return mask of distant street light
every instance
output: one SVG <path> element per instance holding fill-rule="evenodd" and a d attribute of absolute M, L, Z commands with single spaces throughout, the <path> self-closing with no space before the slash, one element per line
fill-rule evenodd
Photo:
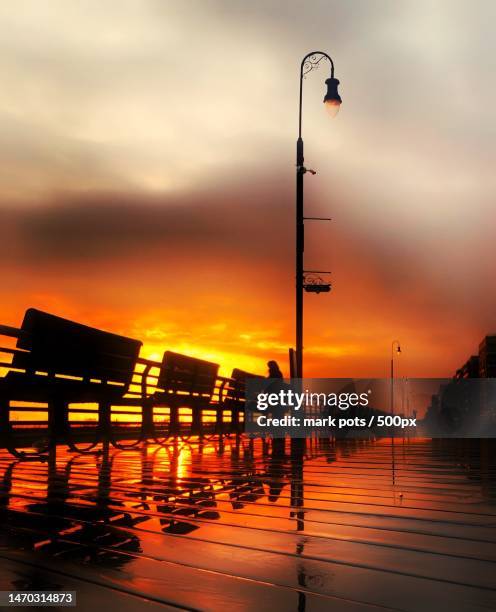
<path fill-rule="evenodd" d="M 327 111 L 333 118 L 337 113 L 342 101 L 338 91 L 339 81 L 334 78 L 334 64 L 330 56 L 323 52 L 313 51 L 305 56 L 301 62 L 300 75 L 299 104 L 299 121 L 296 160 L 296 290 L 296 345 L 295 374 L 296 378 L 303 378 L 303 290 L 315 293 L 328 292 L 330 288 L 330 283 L 326 283 L 320 279 L 312 279 L 305 283 L 304 256 L 304 216 L 303 197 L 304 193 L 303 186 L 304 175 L 307 171 L 315 175 L 313 170 L 304 167 L 304 148 L 302 136 L 302 103 L 303 81 L 304 76 L 316 68 L 324 57 L 330 62 L 331 70 L 330 78 L 326 79 L 327 91 L 323 100 Z M 312 218 L 316 220 L 329 220 L 320 218 Z"/>
<path fill-rule="evenodd" d="M 391 400 L 390 411 L 393 416 L 394 413 L 394 358 L 395 354 L 399 356 L 402 353 L 400 344 L 398 340 L 394 340 L 391 345 L 391 361 L 390 366 L 391 388 Z"/>

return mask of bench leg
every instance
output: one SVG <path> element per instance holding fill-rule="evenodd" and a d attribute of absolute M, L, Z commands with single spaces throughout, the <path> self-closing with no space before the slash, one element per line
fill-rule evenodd
<path fill-rule="evenodd" d="M 238 408 L 234 408 L 232 409 L 231 418 L 231 425 L 232 431 L 237 432 L 239 431 L 239 427 L 240 423 L 239 418 L 239 410 Z"/>
<path fill-rule="evenodd" d="M 68 429 L 68 403 L 59 399 L 54 399 L 49 404 L 48 411 L 49 409 L 48 419 L 50 444 L 52 446 L 57 444 L 57 442 L 64 442 L 69 432 Z"/>
<path fill-rule="evenodd" d="M 45 461 L 46 457 L 45 453 L 46 448 L 40 451 L 27 452 L 17 450 L 16 441 L 14 437 L 14 432 L 10 420 L 10 401 L 4 398 L 0 398 L 0 446 L 4 447 L 11 454 L 18 459 L 23 460 Z"/>
<path fill-rule="evenodd" d="M 202 411 L 201 407 L 194 407 L 192 410 L 192 417 L 191 430 L 193 434 L 200 434 L 202 427 Z"/>
<path fill-rule="evenodd" d="M 169 430 L 171 435 L 178 433 L 179 429 L 179 413 L 178 408 L 177 406 L 172 404 L 170 407 L 170 417 L 169 426 L 170 430 Z"/>
<path fill-rule="evenodd" d="M 104 438 L 108 439 L 111 433 L 111 404 L 108 402 L 101 402 L 99 405 L 99 427 L 100 431 Z"/>
<path fill-rule="evenodd" d="M 142 408 L 142 429 L 143 435 L 145 439 L 153 436 L 154 432 L 153 407 L 153 403 L 148 401 L 144 401 Z"/>
<path fill-rule="evenodd" d="M 222 406 L 218 406 L 216 410 L 216 423 L 215 427 L 216 433 L 222 433 L 223 429 L 223 411 Z"/>
<path fill-rule="evenodd" d="M 11 434 L 10 419 L 10 404 L 9 400 L 4 399 L 0 399 L 0 439 L 6 444 Z"/>

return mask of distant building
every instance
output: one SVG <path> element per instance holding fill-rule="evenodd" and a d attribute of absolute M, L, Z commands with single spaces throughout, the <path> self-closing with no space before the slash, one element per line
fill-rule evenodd
<path fill-rule="evenodd" d="M 455 378 L 458 379 L 477 378 L 480 376 L 479 365 L 479 355 L 472 355 L 463 366 L 456 371 Z"/>
<path fill-rule="evenodd" d="M 479 378 L 496 378 L 496 335 L 487 335 L 482 341 L 479 346 Z"/>
<path fill-rule="evenodd" d="M 426 423 L 432 431 L 441 430 L 450 432 L 477 431 L 483 432 L 492 429 L 496 425 L 495 388 L 494 380 L 478 381 L 473 379 L 496 379 L 496 334 L 486 335 L 479 345 L 478 355 L 473 355 L 458 369 L 450 382 L 440 386 L 437 396 L 433 396 L 431 403 L 426 414 Z"/>

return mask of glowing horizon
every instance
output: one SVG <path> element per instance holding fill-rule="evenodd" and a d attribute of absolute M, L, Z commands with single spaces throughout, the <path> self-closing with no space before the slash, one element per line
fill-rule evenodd
<path fill-rule="evenodd" d="M 19 325 L 25 308 L 32 307 L 143 340 L 148 353 L 172 349 L 218 361 L 224 374 L 234 366 L 264 372 L 266 360 L 277 359 L 287 373 L 287 349 L 294 344 L 294 173 L 299 61 L 310 49 L 320 48 L 332 55 L 344 102 L 336 119 L 330 122 L 322 103 L 328 66 L 312 72 L 305 81 L 303 129 L 307 164 L 318 171 L 305 182 L 306 214 L 334 218 L 331 224 L 307 224 L 305 267 L 331 270 L 332 293 L 305 297 L 305 373 L 310 376 L 383 376 L 387 372 L 390 341 L 399 337 L 405 350 L 401 367 L 408 376 L 450 376 L 476 349 L 482 337 L 496 328 L 492 213 L 494 149 L 487 130 L 493 119 L 492 53 L 495 4 L 481 0 L 476 15 L 469 3 L 391 3 L 384 0 L 356 11 L 351 5 L 331 1 L 294 16 L 296 4 L 287 4 L 284 11 L 268 9 L 265 3 L 226 3 L 136 2 L 68 4 L 60 0 L 44 5 L 25 0 L 18 9 L 1 8 L 3 85 L 0 100 L 0 127 L 3 136 L 0 240 L 3 246 L 1 323 Z M 464 90 L 478 91 L 476 105 Z"/>

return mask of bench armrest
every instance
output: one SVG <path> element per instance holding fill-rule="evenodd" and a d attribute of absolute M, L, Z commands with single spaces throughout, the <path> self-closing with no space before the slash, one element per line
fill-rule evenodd
<path fill-rule="evenodd" d="M 221 376 L 217 376 L 217 380 L 223 382 L 228 383 L 232 383 L 236 382 L 235 379 L 228 377 Z"/>
<path fill-rule="evenodd" d="M 213 396 L 217 396 L 217 401 L 219 405 L 223 404 L 227 396 L 228 387 L 236 382 L 235 379 L 228 377 L 221 376 L 217 376 L 216 384 L 214 389 Z"/>
<path fill-rule="evenodd" d="M 160 368 L 161 367 L 161 363 L 157 361 L 140 357 L 137 359 L 137 363 L 142 365 L 146 365 L 147 366 Z"/>
<path fill-rule="evenodd" d="M 141 384 L 140 382 L 141 390 L 141 395 L 142 399 L 146 399 L 148 395 L 148 380 L 150 376 L 150 370 L 155 367 L 159 369 L 161 365 L 160 362 L 144 358 L 139 357 L 136 363 L 145 366 L 142 372 L 137 373 L 141 378 Z M 153 376 L 150 378 L 158 378 Z"/>
<path fill-rule="evenodd" d="M 0 325 L 0 335 L 2 335 L 12 337 L 19 338 L 22 334 L 23 333 L 21 329 L 8 326 L 4 325 Z"/>
<path fill-rule="evenodd" d="M 2 356 L 0 359 L 0 368 L 11 368 L 13 364 L 4 361 L 6 355 L 11 355 L 13 356 L 21 354 L 26 353 L 26 351 L 8 347 L 4 347 L 0 346 L 0 353 Z M 0 325 L 0 335 L 4 336 L 9 337 L 19 338 L 23 333 L 20 329 L 9 326 L 4 325 Z"/>

